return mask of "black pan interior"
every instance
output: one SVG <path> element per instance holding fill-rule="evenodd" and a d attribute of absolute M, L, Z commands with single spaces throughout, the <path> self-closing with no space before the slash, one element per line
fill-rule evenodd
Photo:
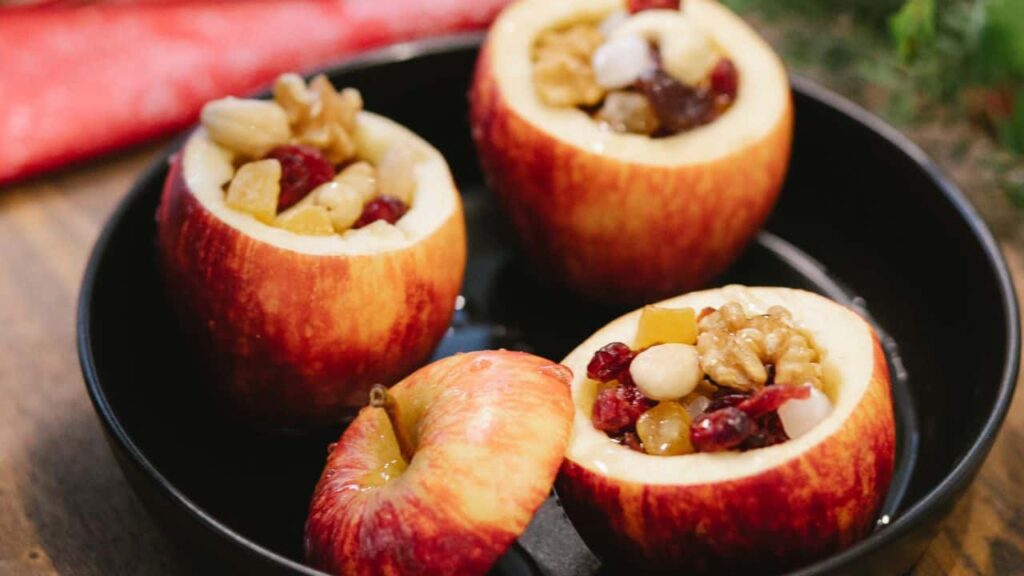
<path fill-rule="evenodd" d="M 979 465 L 1006 404 L 1016 358 L 1015 306 L 1003 268 L 976 216 L 943 190 L 945 182 L 895 134 L 844 113 L 864 114 L 807 82 L 795 80 L 797 122 L 792 166 L 781 202 L 759 240 L 721 282 L 786 285 L 817 290 L 869 313 L 884 333 L 899 404 L 900 464 L 882 527 L 871 539 L 882 540 L 910 509 L 920 507 L 960 462 Z M 261 547 L 262 566 L 294 571 L 295 565 L 276 557 L 300 560 L 302 524 L 310 494 L 336 430 L 291 435 L 267 434 L 227 425 L 201 392 L 204 379 L 177 331 L 161 291 L 155 267 L 153 217 L 165 169 L 160 164 L 141 180 L 100 240 L 83 288 L 80 333 L 86 381 L 124 465 L 135 468 L 137 489 L 156 491 L 175 508 L 185 500 L 197 508 L 184 513 L 203 516 L 202 528 L 240 548 Z M 447 157 L 465 198 L 471 246 L 463 306 L 437 355 L 487 347 L 520 348 L 558 360 L 592 331 L 623 311 L 586 305 L 545 285 L 521 262 L 512 237 L 483 182 L 470 141 L 465 96 L 476 53 L 474 42 L 460 41 L 437 50 L 429 44 L 390 52 L 329 73 L 336 84 L 359 87 L 369 108 L 403 123 L 437 146 Z M 574 536 L 554 502 L 549 502 L 522 541 L 545 572 L 585 574 L 597 568 L 596 561 Z M 524 564 L 506 571 L 522 574 Z"/>

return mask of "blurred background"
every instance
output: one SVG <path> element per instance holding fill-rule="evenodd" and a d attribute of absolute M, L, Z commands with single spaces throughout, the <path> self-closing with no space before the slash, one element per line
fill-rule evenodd
<path fill-rule="evenodd" d="M 826 2 L 811 0 L 725 0 L 727 4 L 755 23 L 781 54 L 793 71 L 809 76 L 882 116 L 918 143 L 954 177 L 1000 238 L 1019 244 L 1024 241 L 1024 73 L 1024 0 L 837 0 Z"/>
<path fill-rule="evenodd" d="M 482 28 L 507 0 L 437 0 L 433 2 L 345 0 L 253 0 L 200 2 L 185 0 L 0 0 L 0 98 L 10 105 L 0 116 L 0 137 L 20 144 L 0 154 L 0 185 L 171 133 L 193 121 L 201 102 L 227 93 L 253 90 L 288 68 L 317 66 L 374 46 L 431 35 Z M 958 181 L 1001 239 L 1020 243 L 1024 190 L 1024 0 L 723 0 L 759 28 L 795 72 L 809 76 L 884 117 L 919 143 Z M 311 26 L 312 11 L 333 28 L 327 32 L 315 26 L 302 36 L 306 54 L 295 54 L 292 32 Z M 278 20 L 284 40 L 270 40 L 259 20 L 262 9 L 268 22 Z M 238 28 L 247 28 L 253 45 L 241 54 L 231 36 Z M 155 97 L 152 86 L 158 77 L 168 84 L 162 98 Z M 395 13 L 409 15 L 398 23 L 387 15 Z M 73 121 L 84 134 L 66 126 Z"/>

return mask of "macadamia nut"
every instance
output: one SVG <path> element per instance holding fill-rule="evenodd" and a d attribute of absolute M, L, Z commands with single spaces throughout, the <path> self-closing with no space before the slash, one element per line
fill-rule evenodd
<path fill-rule="evenodd" d="M 685 396 L 694 390 L 703 377 L 697 350 L 694 346 L 683 344 L 672 343 L 653 346 L 636 355 L 630 366 L 630 374 L 638 389 L 647 397 L 654 400 L 675 400 Z"/>

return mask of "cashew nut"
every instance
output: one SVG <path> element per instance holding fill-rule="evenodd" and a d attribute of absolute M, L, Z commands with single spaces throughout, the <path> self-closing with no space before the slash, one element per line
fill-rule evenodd
<path fill-rule="evenodd" d="M 664 68 L 668 74 L 683 83 L 692 86 L 699 84 L 710 72 L 716 63 L 719 56 L 711 38 L 695 23 L 681 12 L 673 10 L 648 10 L 635 15 L 614 29 L 611 40 L 631 35 L 638 36 L 658 45 Z"/>

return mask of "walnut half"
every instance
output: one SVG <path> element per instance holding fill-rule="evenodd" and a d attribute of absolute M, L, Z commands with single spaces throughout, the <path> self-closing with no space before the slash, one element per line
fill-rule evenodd
<path fill-rule="evenodd" d="M 717 384 L 746 391 L 756 390 L 764 386 L 768 378 L 767 364 L 775 365 L 775 383 L 794 385 L 810 384 L 819 389 L 822 387 L 820 357 L 809 336 L 794 326 L 790 312 L 782 306 L 773 306 L 763 315 L 748 316 L 742 305 L 736 302 L 730 302 L 699 320 L 697 345 L 703 371 Z"/>
<path fill-rule="evenodd" d="M 604 39 L 597 26 L 593 24 L 582 23 L 573 25 L 563 30 L 548 30 L 539 35 L 534 51 L 533 73 L 535 86 L 541 99 L 550 106 L 590 106 L 599 103 L 606 93 L 597 82 L 591 63 L 591 58 Z"/>
<path fill-rule="evenodd" d="M 347 88 L 338 92 L 324 75 L 317 76 L 307 86 L 299 76 L 294 74 L 284 74 L 276 80 L 273 92 L 275 100 L 286 112 L 292 131 L 294 143 L 314 146 L 322 150 L 329 161 L 336 165 L 349 161 L 355 156 L 356 148 L 352 135 L 356 128 L 356 117 L 363 108 L 362 98 L 358 90 Z"/>

